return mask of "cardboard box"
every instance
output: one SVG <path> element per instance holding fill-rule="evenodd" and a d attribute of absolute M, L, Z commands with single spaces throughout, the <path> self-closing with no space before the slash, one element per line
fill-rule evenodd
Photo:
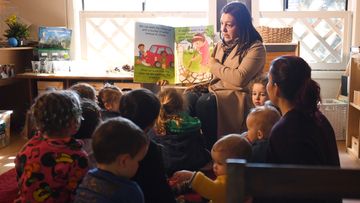
<path fill-rule="evenodd" d="M 6 147 L 10 142 L 10 118 L 13 111 L 9 110 L 0 110 L 0 148 Z"/>

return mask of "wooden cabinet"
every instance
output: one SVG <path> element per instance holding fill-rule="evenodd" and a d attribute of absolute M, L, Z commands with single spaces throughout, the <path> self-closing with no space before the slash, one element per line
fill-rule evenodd
<path fill-rule="evenodd" d="M 72 85 L 79 82 L 83 82 L 88 83 L 94 87 L 98 91 L 102 88 L 105 83 L 110 83 L 115 85 L 124 90 L 134 89 L 143 87 L 141 83 L 133 83 L 133 76 L 128 74 L 107 74 L 91 75 L 75 73 L 52 74 L 34 73 L 23 73 L 16 76 L 20 79 L 27 82 L 29 89 L 27 93 L 28 99 L 32 102 L 37 95 L 42 92 L 48 88 L 63 89 L 67 89 Z"/>
<path fill-rule="evenodd" d="M 16 130 L 20 130 L 24 122 L 25 114 L 26 110 L 30 104 L 28 99 L 27 94 L 28 89 L 25 81 L 11 77 L 11 78 L 0 79 L 0 110 L 13 110 L 13 113 L 11 117 L 11 128 Z M 14 70 L 15 74 L 24 73 L 26 68 L 31 68 L 31 62 L 33 54 L 33 47 L 17 47 L 15 48 L 0 48 L 0 64 L 14 64 Z"/>
<path fill-rule="evenodd" d="M 356 158 L 360 158 L 359 143 L 360 145 L 360 124 L 359 126 L 360 120 L 360 104 L 354 102 L 354 91 L 360 91 L 360 55 L 355 55 L 355 56 L 351 58 L 351 62 L 349 80 L 350 80 L 349 87 L 349 101 L 347 127 L 347 137 L 346 142 L 347 148 L 347 152 L 354 155 Z"/>
<path fill-rule="evenodd" d="M 270 67 L 271 61 L 276 58 L 283 55 L 292 55 L 299 56 L 300 54 L 300 46 L 299 42 L 297 43 L 264 43 L 264 44 L 266 51 L 266 59 L 264 68 L 263 72 L 268 72 Z"/>

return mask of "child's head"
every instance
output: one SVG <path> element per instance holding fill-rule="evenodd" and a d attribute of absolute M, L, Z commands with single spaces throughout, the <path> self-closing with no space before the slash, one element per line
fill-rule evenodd
<path fill-rule="evenodd" d="M 175 88 L 167 88 L 159 92 L 158 97 L 159 99 L 161 104 L 160 113 L 156 123 L 156 126 L 159 134 L 164 134 L 165 132 L 165 122 L 169 119 L 178 116 L 178 114 L 184 111 L 185 107 L 185 101 L 183 97 L 183 94 L 179 93 Z"/>
<path fill-rule="evenodd" d="M 99 125 L 94 132 L 92 141 L 93 153 L 99 168 L 109 170 L 119 176 L 130 178 L 135 175 L 138 168 L 138 164 L 144 157 L 147 151 L 148 139 L 140 128 L 128 119 L 120 117 L 109 119 Z"/>
<path fill-rule="evenodd" d="M 252 142 L 262 139 L 266 139 L 268 137 L 273 126 L 280 118 L 281 117 L 279 112 L 274 107 L 270 106 L 260 106 L 252 109 L 247 117 L 246 121 L 247 129 L 248 127 L 247 138 Z"/>
<path fill-rule="evenodd" d="M 109 84 L 105 84 L 103 88 L 99 91 L 99 99 L 98 97 L 99 105 L 100 107 L 105 109 L 109 111 L 119 112 L 120 102 L 120 98 L 121 98 L 123 94 L 121 90 L 117 87 L 113 85 Z"/>
<path fill-rule="evenodd" d="M 219 139 L 213 146 L 211 151 L 211 155 L 213 159 L 213 169 L 216 176 L 223 175 L 227 174 L 226 173 L 226 159 L 232 158 L 247 159 L 251 158 L 252 149 L 251 146 L 248 141 L 244 139 L 244 138 L 237 134 L 229 134 Z"/>
<path fill-rule="evenodd" d="M 79 97 L 75 92 L 67 90 L 60 90 L 58 91 L 49 91 L 37 97 L 34 103 L 31 108 L 31 112 L 34 118 L 35 124 L 38 130 L 42 133 L 50 137 L 66 136 L 70 136 L 76 133 L 80 125 L 80 120 L 82 112 L 81 109 Z"/>
<path fill-rule="evenodd" d="M 168 54 L 164 51 L 162 51 L 161 54 L 162 57 L 166 57 L 167 55 Z"/>
<path fill-rule="evenodd" d="M 145 45 L 141 43 L 138 45 L 138 49 L 142 51 L 145 49 Z"/>
<path fill-rule="evenodd" d="M 253 80 L 251 84 L 251 88 L 252 102 L 255 107 L 264 105 L 265 101 L 269 99 L 266 90 L 266 85 L 268 81 L 268 78 L 264 75 L 260 75 Z"/>
<path fill-rule="evenodd" d="M 96 101 L 96 91 L 94 87 L 89 84 L 85 83 L 79 83 L 72 85 L 69 89 L 74 91 L 81 97 L 79 98 L 84 98 L 89 99 L 95 101 Z"/>
<path fill-rule="evenodd" d="M 160 102 L 156 95 L 147 89 L 141 88 L 139 89 L 135 89 L 130 91 L 122 96 L 120 102 L 120 107 L 121 105 L 120 111 L 120 115 L 131 120 L 143 130 L 146 131 L 151 128 L 155 124 L 155 120 L 156 120 L 159 114 L 160 108 Z"/>
<path fill-rule="evenodd" d="M 81 123 L 80 127 L 78 131 L 74 136 L 76 139 L 86 139 L 91 138 L 91 136 L 95 129 L 97 127 L 101 120 L 100 108 L 95 101 L 93 101 L 89 99 L 82 99 L 81 102 L 82 115 L 83 119 Z"/>
<path fill-rule="evenodd" d="M 205 41 L 205 36 L 203 34 L 199 33 L 198 33 L 196 34 L 195 34 L 192 40 L 192 43 L 196 49 L 198 49 L 204 45 Z"/>

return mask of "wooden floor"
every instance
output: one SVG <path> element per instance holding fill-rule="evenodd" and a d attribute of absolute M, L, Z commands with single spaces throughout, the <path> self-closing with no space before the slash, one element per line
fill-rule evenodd
<path fill-rule="evenodd" d="M 18 134 L 20 133 L 13 133 L 14 135 L 10 137 L 10 142 L 9 146 L 5 147 L 0 149 L 0 174 L 4 173 L 5 172 L 14 167 L 14 160 L 17 153 L 26 142 L 27 141 L 26 138 L 23 137 Z"/>
<path fill-rule="evenodd" d="M 18 134 L 15 134 L 15 135 L 11 137 L 10 144 L 9 146 L 0 149 L 0 174 L 4 173 L 5 172 L 14 167 L 14 159 L 17 153 L 26 142 L 26 138 L 23 137 Z M 339 141 L 337 142 L 338 146 L 340 159 L 342 168 L 356 168 L 360 169 L 360 160 L 359 160 L 352 156 L 346 153 L 345 146 L 345 141 Z M 345 200 L 342 202 L 347 203 L 360 203 L 360 200 L 353 201 L 351 200 Z"/>

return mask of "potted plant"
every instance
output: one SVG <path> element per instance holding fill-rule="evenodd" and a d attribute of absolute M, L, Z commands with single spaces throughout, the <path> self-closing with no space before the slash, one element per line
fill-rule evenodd
<path fill-rule="evenodd" d="M 4 36 L 7 37 L 8 41 L 10 46 L 18 46 L 22 45 L 23 40 L 26 40 L 29 36 L 30 35 L 29 26 L 19 21 L 17 16 L 15 15 L 10 15 L 5 21 L 5 22 L 9 28 L 6 30 Z"/>

